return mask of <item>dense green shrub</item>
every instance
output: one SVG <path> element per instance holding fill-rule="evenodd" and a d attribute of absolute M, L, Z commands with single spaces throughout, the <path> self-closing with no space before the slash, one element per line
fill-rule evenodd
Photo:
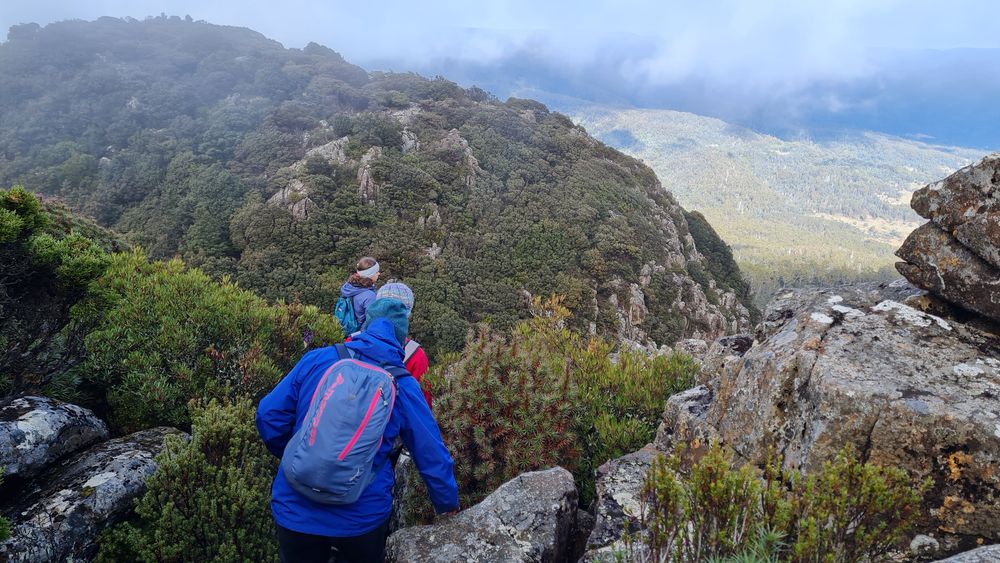
<path fill-rule="evenodd" d="M 704 560 L 818 562 L 840 563 L 881 560 L 911 528 L 920 514 L 920 499 L 928 483 L 914 485 L 905 471 L 858 462 L 852 451 L 845 450 L 816 473 L 803 477 L 798 472 L 782 471 L 777 460 L 768 461 L 761 476 L 750 466 L 733 467 L 728 453 L 715 444 L 703 458 L 685 468 L 680 455 L 657 459 L 647 476 L 641 498 L 643 523 L 649 534 L 629 539 L 629 554 L 641 553 L 640 542 L 648 547 L 653 561 L 699 562 Z"/>
<path fill-rule="evenodd" d="M 270 485 L 276 470 L 276 459 L 264 448 L 254 425 L 254 404 L 246 399 L 228 403 L 209 402 L 192 407 L 192 436 L 189 443 L 172 437 L 158 460 L 157 472 L 147 481 L 147 490 L 136 507 L 137 518 L 112 529 L 103 536 L 99 561 L 140 561 L 157 562 L 210 561 L 214 562 L 275 561 L 277 552 L 273 523 L 269 509 Z"/>
<path fill-rule="evenodd" d="M 83 297 L 90 282 L 102 274 L 111 258 L 99 244 L 75 229 L 80 223 L 52 222 L 49 211 L 59 206 L 46 206 L 36 196 L 20 187 L 8 190 L 0 190 L 0 395 L 9 392 L 33 391 L 49 385 L 54 375 L 68 368 L 78 361 L 82 353 L 81 343 L 76 336 L 64 330 L 70 319 L 70 307 Z"/>
<path fill-rule="evenodd" d="M 167 262 L 149 262 L 141 252 L 114 255 L 106 274 L 93 285 L 89 297 L 75 306 L 73 313 L 80 330 L 86 334 L 87 359 L 71 374 L 82 381 L 84 389 L 91 393 L 98 409 L 107 414 L 114 429 L 126 431 L 162 424 L 185 427 L 188 422 L 187 401 L 195 397 L 218 397 L 236 394 L 258 398 L 268 391 L 309 347 L 336 342 L 343 336 L 332 317 L 314 307 L 297 304 L 268 306 L 262 299 L 228 281 L 217 283 L 196 269 L 189 269 L 178 259 Z"/>

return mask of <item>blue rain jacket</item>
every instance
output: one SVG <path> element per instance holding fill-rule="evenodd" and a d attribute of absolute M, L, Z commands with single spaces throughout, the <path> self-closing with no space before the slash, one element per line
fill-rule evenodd
<path fill-rule="evenodd" d="M 415 378 L 405 377 L 398 380 L 396 401 L 380 447 L 372 465 L 379 469 L 372 482 L 355 503 L 347 505 L 327 505 L 313 502 L 300 495 L 288 484 L 280 467 L 272 486 L 272 514 L 278 525 L 297 532 L 332 537 L 353 537 L 372 531 L 384 522 L 391 513 L 394 470 L 387 461 L 397 436 L 401 437 L 427 486 L 433 504 L 438 514 L 458 509 L 458 493 L 453 471 L 453 461 L 442 440 L 439 429 Z M 259 433 L 269 451 L 280 458 L 287 444 L 306 416 L 312 393 L 326 369 L 340 358 L 334 346 L 308 352 L 270 393 L 262 399 L 257 409 L 256 422 Z M 396 339 L 393 326 L 387 319 L 378 319 L 370 324 L 367 330 L 355 336 L 347 345 L 361 360 L 377 365 L 403 366 L 404 351 Z"/>
<path fill-rule="evenodd" d="M 368 306 L 376 299 L 377 293 L 374 287 L 370 288 L 356 287 L 349 282 L 345 282 L 341 288 L 341 297 L 350 298 L 353 305 L 356 319 L 359 327 L 363 326 L 366 320 Z"/>

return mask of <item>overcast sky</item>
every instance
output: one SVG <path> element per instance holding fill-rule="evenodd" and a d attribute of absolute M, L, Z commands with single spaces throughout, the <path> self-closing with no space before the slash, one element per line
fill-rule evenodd
<path fill-rule="evenodd" d="M 694 76 L 711 79 L 736 75 L 749 78 L 760 87 L 794 87 L 803 81 L 848 78 L 873 71 L 869 59 L 872 49 L 982 47 L 1000 47 L 1000 33 L 996 33 L 995 0 L 701 0 L 627 0 L 599 2 L 590 0 L 515 0 L 506 2 L 475 0 L 383 0 L 376 2 L 329 0 L 246 0 L 223 2 L 208 0 L 5 0 L 0 3 L 0 30 L 24 22 L 48 23 L 71 18 L 93 19 L 102 15 L 142 17 L 159 14 L 186 15 L 216 23 L 250 27 L 293 48 L 313 41 L 329 46 L 359 64 L 388 60 L 427 66 L 427 62 L 439 58 L 468 59 L 485 62 L 525 47 L 568 64 L 584 65 L 612 45 L 630 41 L 645 47 L 621 64 L 627 75 L 657 83 L 668 83 Z"/>
<path fill-rule="evenodd" d="M 669 98 L 671 92 L 690 91 L 698 103 L 683 105 L 675 96 L 663 104 L 736 119 L 767 104 L 780 108 L 802 105 L 801 99 L 828 112 L 840 112 L 843 105 L 865 103 L 832 92 L 864 83 L 875 89 L 884 75 L 899 65 L 885 54 L 908 50 L 1000 47 L 1000 33 L 996 33 L 996 0 L 627 0 L 612 1 L 576 0 L 382 0 L 375 2 L 328 0 L 0 0 L 0 29 L 4 35 L 12 24 L 35 22 L 43 25 L 65 19 L 94 19 L 103 15 L 141 18 L 162 13 L 251 28 L 292 48 L 312 41 L 331 47 L 368 70 L 415 70 L 427 74 L 440 73 L 462 82 L 463 65 L 479 64 L 479 74 L 464 82 L 489 82 L 492 63 L 531 60 L 562 84 L 570 71 L 579 82 L 570 91 L 601 81 L 626 93 L 654 91 L 647 99 Z M 917 74 L 917 81 L 934 80 L 934 62 Z M 955 75 L 938 75 L 942 90 L 954 88 Z M 910 81 L 902 80 L 904 92 Z"/>

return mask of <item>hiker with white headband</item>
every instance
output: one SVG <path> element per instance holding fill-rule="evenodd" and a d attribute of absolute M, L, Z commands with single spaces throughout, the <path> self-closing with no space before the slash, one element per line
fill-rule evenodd
<path fill-rule="evenodd" d="M 340 323 L 346 336 L 358 331 L 363 326 L 366 319 L 366 311 L 370 303 L 376 299 L 376 292 L 375 285 L 380 273 L 380 266 L 376 259 L 371 257 L 363 257 L 358 261 L 355 270 L 341 288 L 341 295 L 336 304 L 334 315 Z"/>

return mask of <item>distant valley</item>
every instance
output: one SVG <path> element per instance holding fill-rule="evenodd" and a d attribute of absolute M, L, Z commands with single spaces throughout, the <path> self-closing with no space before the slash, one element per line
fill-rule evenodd
<path fill-rule="evenodd" d="M 598 106 L 577 106 L 569 110 L 573 119 L 600 140 L 648 163 L 663 183 L 689 209 L 700 211 L 732 247 L 740 268 L 750 276 L 758 303 L 764 303 L 777 288 L 896 277 L 894 252 L 904 237 L 921 222 L 909 206 L 910 192 L 984 156 L 986 151 L 934 145 L 875 133 L 863 133 L 833 141 L 817 142 L 779 139 L 711 118 L 671 110 L 620 109 Z"/>

